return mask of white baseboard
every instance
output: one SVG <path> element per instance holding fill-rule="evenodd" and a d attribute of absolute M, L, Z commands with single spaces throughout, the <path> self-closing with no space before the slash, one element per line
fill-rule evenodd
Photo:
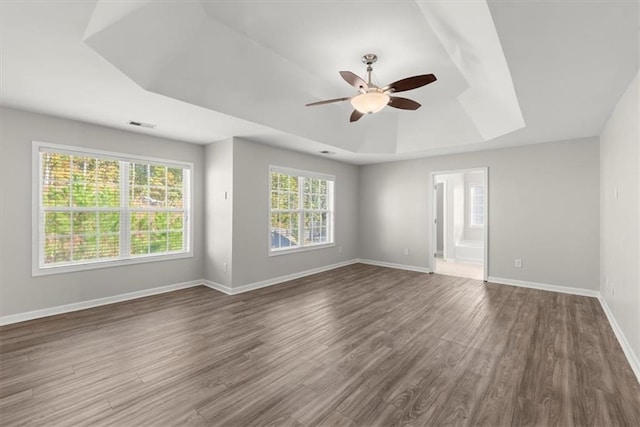
<path fill-rule="evenodd" d="M 229 295 L 234 295 L 274 285 L 296 279 L 319 273 L 354 264 L 360 262 L 356 259 L 346 261 L 325 266 L 286 275 L 277 277 L 236 287 L 228 287 L 211 281 L 205 280 L 203 282 L 206 286 Z"/>
<path fill-rule="evenodd" d="M 63 305 L 5 316 L 0 316 L 0 326 L 41 318 L 61 314 L 77 311 L 100 306 L 144 297 L 173 291 L 198 286 L 203 284 L 201 280 L 192 281 L 169 285 L 128 293 Z"/>
<path fill-rule="evenodd" d="M 560 286 L 541 283 L 525 281 L 489 276 L 488 278 L 488 282 L 492 283 L 508 285 L 555 292 L 592 297 L 599 297 L 600 293 L 599 291 L 587 289 L 571 287 Z"/>
<path fill-rule="evenodd" d="M 232 288 L 226 286 L 209 280 L 203 279 L 202 282 L 203 285 L 212 289 L 219 291 L 228 295 L 233 295 Z"/>
<path fill-rule="evenodd" d="M 640 382 L 640 363 L 637 356 L 632 349 L 627 340 L 626 337 L 620 328 L 614 316 L 605 299 L 599 294 L 598 299 L 602 307 L 618 341 L 619 342 L 628 361 L 639 382 Z"/>
<path fill-rule="evenodd" d="M 378 261 L 366 259 L 357 259 L 357 262 L 364 264 L 372 265 L 376 266 L 392 268 L 418 272 L 428 273 L 432 271 L 427 267 L 423 267 L 408 265 Z"/>

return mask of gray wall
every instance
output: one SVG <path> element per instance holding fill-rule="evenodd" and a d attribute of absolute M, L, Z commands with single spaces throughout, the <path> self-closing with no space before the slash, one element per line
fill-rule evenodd
<path fill-rule="evenodd" d="M 142 290 L 165 285 L 206 278 L 229 287 L 237 287 L 359 258 L 428 268 L 430 199 L 429 182 L 431 172 L 489 166 L 490 252 L 489 274 L 495 277 L 598 290 L 599 254 L 599 147 L 597 138 L 592 138 L 359 167 L 238 139 L 220 142 L 205 147 L 9 109 L 2 109 L 1 146 L 2 185 L 1 228 L 0 315 L 8 315 Z M 42 141 L 194 162 L 195 220 L 194 258 L 158 262 L 31 278 L 31 140 Z M 269 257 L 268 168 L 270 164 L 336 175 L 336 247 Z M 639 189 L 630 187 L 628 176 L 639 174 L 637 164 L 618 172 L 618 162 L 638 159 L 637 146 L 624 137 L 638 125 L 626 100 L 603 133 L 603 188 L 612 178 L 621 185 L 623 196 Z M 624 283 L 637 283 L 638 238 L 629 247 L 626 236 L 608 228 L 620 220 L 610 216 L 615 205 L 605 199 L 609 192 L 603 192 L 603 235 L 610 243 L 604 243 L 605 265 L 622 297 L 639 299 L 637 288 Z M 621 262 L 617 252 L 608 250 L 610 244 L 621 244 L 635 260 L 636 269 L 606 263 Z M 637 198 L 621 211 L 635 227 L 625 226 L 625 230 L 638 230 Z M 627 310 L 621 303 L 616 309 L 625 325 L 637 322 L 638 305 Z M 523 269 L 513 267 L 515 257 L 523 259 Z M 631 270 L 637 276 L 628 279 Z"/>
<path fill-rule="evenodd" d="M 205 161 L 206 165 L 205 178 L 205 245 L 204 278 L 228 287 L 231 287 L 232 258 L 233 192 L 233 139 L 214 143 L 205 147 Z"/>
<path fill-rule="evenodd" d="M 489 276 L 594 290 L 598 290 L 599 248 L 599 146 L 597 137 L 581 139 L 503 149 L 365 166 L 361 167 L 360 204 L 360 244 L 359 253 L 361 258 L 427 268 L 431 259 L 428 255 L 431 229 L 428 225 L 430 196 L 428 191 L 431 172 L 489 166 Z M 523 259 L 523 268 L 514 268 L 514 258 Z M 403 255 L 403 248 L 409 248 L 409 255 Z"/>
<path fill-rule="evenodd" d="M 232 286 L 236 287 L 358 258 L 358 167 L 343 163 L 234 138 L 233 157 L 233 276 Z M 268 256 L 270 242 L 269 237 L 269 165 L 306 170 L 335 176 L 335 246 L 316 250 L 275 256 Z"/>
<path fill-rule="evenodd" d="M 640 135 L 639 122 L 640 84 L 638 74 L 620 100 L 600 137 L 601 193 L 601 267 L 600 290 L 635 355 L 637 365 L 640 354 L 640 210 L 639 206 L 640 194 Z M 617 187 L 619 197 L 614 196 Z"/>
<path fill-rule="evenodd" d="M 196 230 L 203 230 L 203 194 L 204 148 L 201 146 L 131 133 L 94 125 L 9 109 L 3 107 L 0 111 L 1 122 L 0 131 L 1 198 L 0 209 L 1 250 L 0 263 L 0 315 L 4 316 L 121 294 L 203 278 L 203 235 Z M 155 262 L 77 272 L 36 277 L 31 277 L 31 227 L 32 140 L 85 147 L 131 154 L 194 162 L 194 211 L 192 217 L 195 226 L 194 257 L 163 262 Z"/>

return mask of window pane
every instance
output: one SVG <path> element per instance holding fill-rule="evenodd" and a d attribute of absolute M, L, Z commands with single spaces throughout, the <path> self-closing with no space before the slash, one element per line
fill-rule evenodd
<path fill-rule="evenodd" d="M 290 196 L 289 192 L 285 191 L 279 193 L 279 201 L 275 209 L 285 210 L 292 209 L 291 205 Z"/>
<path fill-rule="evenodd" d="M 49 237 L 53 237 L 53 235 L 71 235 L 71 213 L 49 212 L 45 212 L 45 234 Z"/>
<path fill-rule="evenodd" d="M 73 240 L 73 260 L 81 260 L 92 259 L 97 257 L 97 236 L 93 235 L 88 235 L 82 236 L 74 235 Z"/>
<path fill-rule="evenodd" d="M 119 256 L 119 235 L 101 235 L 99 238 L 99 258 L 110 258 Z"/>
<path fill-rule="evenodd" d="M 150 231 L 162 231 L 167 230 L 168 226 L 167 221 L 168 223 L 168 213 L 161 212 L 163 213 L 150 213 Z"/>
<path fill-rule="evenodd" d="M 183 214 L 179 213 L 171 213 L 173 214 L 169 214 L 168 227 L 168 229 L 173 230 L 182 230 L 183 228 Z"/>
<path fill-rule="evenodd" d="M 278 188 L 284 190 L 288 188 L 288 184 L 287 175 L 283 174 L 277 174 L 279 185 L 278 183 Z"/>
<path fill-rule="evenodd" d="M 150 253 L 166 252 L 168 247 L 168 233 L 164 232 L 158 233 L 150 233 Z"/>
<path fill-rule="evenodd" d="M 120 190 L 118 186 L 106 184 L 107 185 L 101 184 L 98 187 L 98 207 L 118 207 L 120 204 Z"/>
<path fill-rule="evenodd" d="M 153 186 L 157 186 L 166 187 L 166 167 L 161 166 L 157 166 L 151 165 L 150 168 L 149 181 L 149 185 Z"/>
<path fill-rule="evenodd" d="M 327 212 L 317 213 L 311 213 L 307 212 L 304 217 L 305 225 L 304 235 L 305 239 L 305 244 L 319 244 L 328 242 L 327 229 Z"/>
<path fill-rule="evenodd" d="M 149 169 L 149 165 L 145 164 L 135 163 L 130 163 L 129 172 L 130 178 L 129 178 L 131 185 L 140 186 L 144 186 L 148 185 Z"/>
<path fill-rule="evenodd" d="M 120 214 L 113 212 L 115 213 L 108 212 L 110 213 L 99 213 L 99 231 L 101 234 L 110 233 L 115 233 L 119 232 Z"/>
<path fill-rule="evenodd" d="M 182 187 L 183 179 L 183 170 L 179 168 L 167 168 L 167 187 Z"/>
<path fill-rule="evenodd" d="M 471 218 L 471 225 L 480 226 L 484 225 L 484 188 L 481 186 L 474 185 L 470 187 L 471 205 L 471 210 L 470 214 Z"/>
<path fill-rule="evenodd" d="M 294 191 L 296 192 L 290 192 L 289 195 L 289 209 L 299 209 L 299 195 L 298 191 Z"/>
<path fill-rule="evenodd" d="M 51 264 L 71 261 L 71 237 L 58 237 L 56 238 L 48 238 L 45 240 L 44 255 L 44 260 L 45 264 Z"/>
<path fill-rule="evenodd" d="M 169 235 L 169 250 L 172 251 L 178 251 L 183 249 L 183 233 L 181 232 L 170 232 Z"/>
<path fill-rule="evenodd" d="M 274 249 L 290 247 L 298 246 L 298 235 L 299 213 L 272 213 L 271 218 L 271 247 Z"/>
<path fill-rule="evenodd" d="M 130 201 L 129 203 L 131 207 L 144 207 L 148 206 L 150 201 L 149 192 L 149 187 L 132 186 L 130 192 Z"/>
<path fill-rule="evenodd" d="M 328 206 L 327 205 L 327 200 L 326 196 L 318 196 L 317 202 L 318 204 L 318 209 L 325 210 L 327 210 Z"/>
<path fill-rule="evenodd" d="M 72 206 L 81 207 L 92 207 L 96 206 L 96 197 L 97 189 L 95 183 L 74 182 L 72 185 Z"/>
<path fill-rule="evenodd" d="M 184 206 L 183 197 L 183 193 L 181 189 L 177 188 L 170 188 L 167 193 L 167 201 L 168 207 L 173 208 L 181 208 Z"/>
<path fill-rule="evenodd" d="M 147 201 L 148 205 L 151 206 L 161 208 L 166 206 L 166 189 L 163 187 L 150 187 L 149 198 Z"/>
<path fill-rule="evenodd" d="M 84 234 L 95 234 L 97 231 L 97 213 L 74 212 L 73 215 L 73 235 Z"/>
<path fill-rule="evenodd" d="M 68 207 L 70 203 L 70 188 L 69 184 L 59 184 L 55 183 L 53 184 L 43 184 L 42 188 L 43 194 L 43 205 L 49 207 Z"/>
<path fill-rule="evenodd" d="M 145 212 L 143 213 L 133 213 L 131 216 L 131 231 L 149 231 L 149 214 Z"/>
<path fill-rule="evenodd" d="M 89 157 L 82 157 L 72 156 L 72 180 L 75 182 L 88 182 L 95 183 L 96 179 L 96 168 L 97 162 L 95 158 Z"/>
<path fill-rule="evenodd" d="M 149 254 L 149 233 L 133 233 L 131 236 L 131 254 L 136 255 Z"/>
<path fill-rule="evenodd" d="M 120 173 L 120 169 L 119 162 L 114 160 L 98 160 L 97 169 L 98 167 L 98 177 L 97 182 L 104 184 L 109 184 L 113 185 L 117 187 L 120 181 L 119 177 Z"/>
<path fill-rule="evenodd" d="M 68 186 L 70 179 L 71 156 L 62 154 L 48 153 L 41 153 L 42 163 L 42 172 L 43 184 L 49 184 L 66 185 Z"/>

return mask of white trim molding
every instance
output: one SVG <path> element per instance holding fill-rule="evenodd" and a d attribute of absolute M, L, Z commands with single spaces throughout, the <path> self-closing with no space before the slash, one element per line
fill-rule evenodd
<path fill-rule="evenodd" d="M 144 297 L 199 286 L 203 284 L 203 280 L 194 280 L 192 281 L 179 283 L 117 295 L 95 299 L 57 306 L 5 316 L 0 316 L 0 326 L 66 313 L 97 307 Z"/>
<path fill-rule="evenodd" d="M 635 375 L 639 383 L 640 381 L 640 362 L 637 356 L 632 349 L 627 340 L 626 337 L 620 328 L 614 316 L 605 299 L 602 295 L 598 295 L 598 299 L 613 331 Z"/>
<path fill-rule="evenodd" d="M 491 283 L 515 286 L 561 293 L 599 298 L 600 293 L 599 291 L 581 288 L 569 287 L 546 284 L 542 283 L 525 281 L 489 276 L 487 281 Z"/>
<path fill-rule="evenodd" d="M 429 273 L 432 271 L 428 267 L 424 267 L 409 265 L 399 264 L 373 260 L 365 259 L 357 259 L 357 262 L 364 264 L 383 267 L 398 269 L 417 272 L 425 273 Z"/>
<path fill-rule="evenodd" d="M 206 280 L 203 281 L 204 285 L 229 295 L 235 295 L 270 286 L 300 278 L 319 273 L 350 265 L 360 262 L 361 261 L 357 259 L 350 260 L 325 266 L 307 270 L 278 277 L 235 287 L 228 287 L 221 284 Z"/>
<path fill-rule="evenodd" d="M 233 289 L 224 285 L 209 280 L 203 279 L 202 282 L 203 285 L 209 288 L 223 293 L 227 295 L 233 295 Z"/>

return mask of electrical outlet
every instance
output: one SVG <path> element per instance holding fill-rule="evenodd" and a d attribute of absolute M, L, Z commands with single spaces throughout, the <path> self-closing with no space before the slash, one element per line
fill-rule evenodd
<path fill-rule="evenodd" d="M 610 285 L 610 292 L 611 296 L 614 296 L 615 294 L 615 284 L 611 282 Z"/>
<path fill-rule="evenodd" d="M 404 248 L 404 255 L 407 256 L 409 255 L 409 250 L 408 248 Z"/>
<path fill-rule="evenodd" d="M 614 197 L 616 200 L 619 199 L 619 191 L 618 186 L 615 186 L 614 191 Z"/>
<path fill-rule="evenodd" d="M 515 260 L 514 264 L 515 268 L 522 268 L 522 260 L 520 259 L 515 259 Z"/>
<path fill-rule="evenodd" d="M 228 265 L 225 261 L 225 263 L 223 263 L 224 272 L 226 272 L 224 273 L 228 272 Z"/>
<path fill-rule="evenodd" d="M 342 246 L 338 246 L 338 252 L 341 253 L 342 253 L 343 249 Z"/>

